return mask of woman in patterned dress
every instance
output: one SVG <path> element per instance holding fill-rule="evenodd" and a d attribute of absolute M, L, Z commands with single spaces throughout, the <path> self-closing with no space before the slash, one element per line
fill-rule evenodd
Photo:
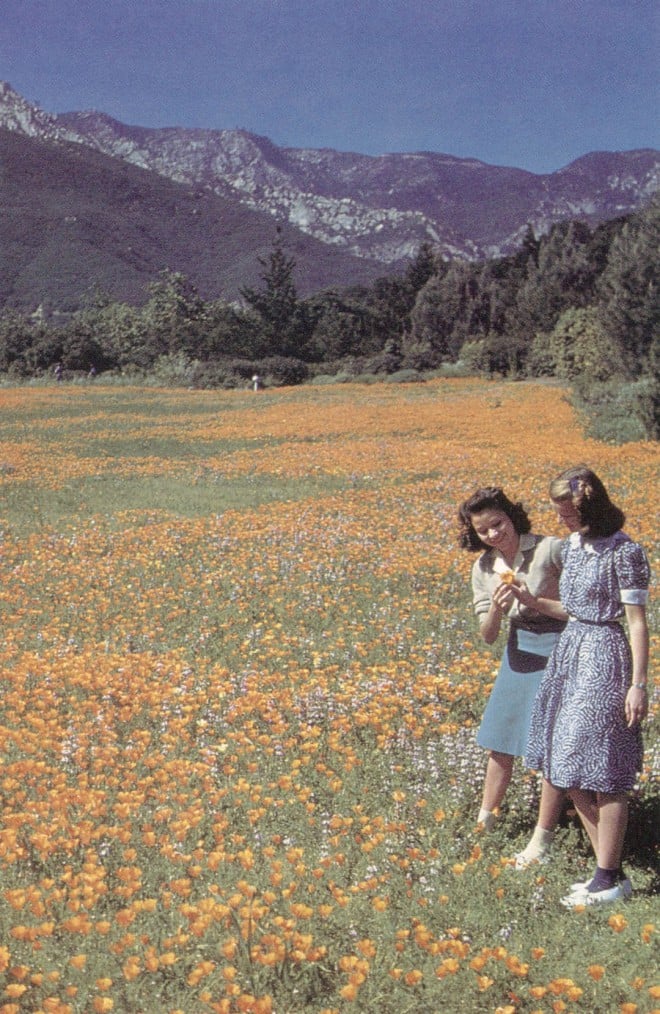
<path fill-rule="evenodd" d="M 512 503 L 499 487 L 490 487 L 476 491 L 459 509 L 461 547 L 480 554 L 472 569 L 473 602 L 482 637 L 489 644 L 497 640 L 503 620 L 509 618 L 509 635 L 501 665 L 481 722 L 476 742 L 489 751 L 482 801 L 477 820 L 487 831 L 491 830 L 511 779 L 515 757 L 524 755 L 532 706 L 549 655 L 565 622 L 565 618 L 552 618 L 539 611 L 539 600 L 549 611 L 552 599 L 558 607 L 561 540 L 532 534 L 529 517 L 520 503 Z M 515 588 L 522 583 L 535 597 L 533 607 L 522 603 L 516 597 Z"/>
<path fill-rule="evenodd" d="M 565 471 L 551 484 L 550 494 L 554 501 L 570 500 L 577 513 L 580 526 L 562 544 L 561 602 L 570 617 L 549 660 L 533 708 L 526 756 L 529 766 L 543 771 L 545 804 L 565 792 L 570 796 L 588 835 L 598 864 L 591 881 L 574 885 L 562 902 L 568 907 L 614 901 L 629 897 L 633 888 L 620 867 L 628 815 L 628 792 L 633 788 L 642 765 L 641 722 L 648 712 L 647 675 L 649 638 L 646 615 L 650 570 L 645 551 L 622 531 L 625 515 L 611 500 L 599 477 L 583 464 Z M 630 641 L 626 637 L 621 622 L 625 615 Z"/>

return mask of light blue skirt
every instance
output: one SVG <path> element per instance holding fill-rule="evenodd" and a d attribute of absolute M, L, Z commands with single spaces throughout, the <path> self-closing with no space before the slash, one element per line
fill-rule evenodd
<path fill-rule="evenodd" d="M 519 757 L 525 756 L 534 701 L 544 673 L 546 662 L 559 637 L 559 632 L 534 633 L 512 626 L 507 646 L 477 734 L 477 743 L 484 748 Z"/>

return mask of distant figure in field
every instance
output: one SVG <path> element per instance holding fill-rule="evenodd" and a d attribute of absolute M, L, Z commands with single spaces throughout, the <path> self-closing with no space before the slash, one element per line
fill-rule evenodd
<path fill-rule="evenodd" d="M 257 373 L 252 376 L 252 389 L 256 392 L 262 389 L 262 382 L 260 377 Z"/>

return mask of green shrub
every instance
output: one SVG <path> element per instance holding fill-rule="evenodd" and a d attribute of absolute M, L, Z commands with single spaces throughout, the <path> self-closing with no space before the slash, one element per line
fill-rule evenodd
<path fill-rule="evenodd" d="M 347 383 L 352 381 L 355 379 L 351 374 L 346 371 L 341 371 L 333 375 L 327 374 L 320 374 L 312 378 L 311 384 L 320 386 L 324 385 L 341 384 Z"/>
<path fill-rule="evenodd" d="M 418 342 L 405 347 L 400 365 L 401 369 L 412 369 L 422 372 L 435 369 L 441 364 L 442 355 L 427 342 Z"/>
<path fill-rule="evenodd" d="M 585 418 L 588 435 L 598 440 L 619 444 L 634 441 L 657 439 L 660 432 L 658 412 L 660 400 L 658 383 L 653 376 L 630 382 L 618 377 L 603 383 L 594 382 L 583 376 L 576 380 L 573 389 L 573 403 Z"/>
<path fill-rule="evenodd" d="M 490 368 L 490 362 L 488 348 L 486 341 L 482 339 L 467 339 L 461 347 L 459 360 L 470 373 L 488 372 Z"/>
<path fill-rule="evenodd" d="M 411 369 L 404 369 L 388 375 L 384 378 L 387 383 L 425 383 L 425 378 L 417 370 Z"/>
<path fill-rule="evenodd" d="M 253 373 L 260 376 L 265 386 L 288 386 L 297 385 L 305 381 L 308 376 L 308 368 L 306 363 L 297 358 L 284 356 L 274 356 L 265 358 L 255 363 Z"/>
<path fill-rule="evenodd" d="M 193 376 L 197 363 L 182 352 L 172 353 L 158 358 L 149 372 L 150 381 L 158 386 L 173 387 L 185 387 L 192 386 Z"/>

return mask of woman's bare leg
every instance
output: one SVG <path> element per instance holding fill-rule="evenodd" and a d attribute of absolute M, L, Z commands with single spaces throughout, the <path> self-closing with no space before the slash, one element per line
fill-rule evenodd
<path fill-rule="evenodd" d="M 482 802 L 478 820 L 483 823 L 487 830 L 490 830 L 494 822 L 493 812 L 501 805 L 511 780 L 515 756 L 491 750 L 487 765 Z"/>
<path fill-rule="evenodd" d="M 566 795 L 565 790 L 556 787 L 544 778 L 542 784 L 541 795 L 537 825 L 544 830 L 553 832 L 560 819 Z"/>
<path fill-rule="evenodd" d="M 615 870 L 620 869 L 628 818 L 628 797 L 624 794 L 612 794 L 598 793 L 599 820 L 598 825 L 598 840 L 597 863 L 602 869 Z"/>
<path fill-rule="evenodd" d="M 554 838 L 554 831 L 561 815 L 565 797 L 565 791 L 554 786 L 544 777 L 542 785 L 541 797 L 537 822 L 531 838 L 524 850 L 515 857 L 515 864 L 517 869 L 524 869 L 533 864 L 547 860 Z"/>
<path fill-rule="evenodd" d="M 599 841 L 600 809 L 596 794 L 587 790 L 573 789 L 569 791 L 570 798 L 574 804 L 584 828 L 590 840 L 597 862 L 599 855 Z"/>
<path fill-rule="evenodd" d="M 594 849 L 597 864 L 595 873 L 588 885 L 574 885 L 574 893 L 561 900 L 568 908 L 592 901 L 614 901 L 630 895 L 630 883 L 622 879 L 621 862 L 628 817 L 628 796 L 623 793 L 595 793 L 586 793 L 582 789 L 570 793 Z"/>

